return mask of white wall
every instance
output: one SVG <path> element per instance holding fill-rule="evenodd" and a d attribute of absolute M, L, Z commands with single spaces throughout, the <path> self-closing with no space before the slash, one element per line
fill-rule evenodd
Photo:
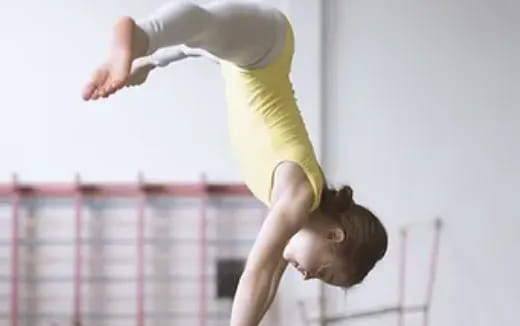
<path fill-rule="evenodd" d="M 520 180 L 520 90 L 520 4 L 516 1 L 457 0 L 423 1 L 327 0 L 326 44 L 328 60 L 325 83 L 325 97 L 327 101 L 325 136 L 326 169 L 335 182 L 352 183 L 358 201 L 371 207 L 383 218 L 394 236 L 397 225 L 404 222 L 431 218 L 440 214 L 446 222 L 441 251 L 440 271 L 434 300 L 432 325 L 512 325 L 520 322 L 517 310 L 520 304 L 518 249 L 520 245 L 520 216 L 516 204 Z M 377 269 L 350 300 L 361 299 L 355 306 L 368 308 L 378 303 L 395 302 L 395 272 L 387 267 Z M 416 274 L 411 276 L 411 288 L 418 286 L 417 273 L 424 273 L 427 265 L 415 260 Z M 412 245 L 426 250 L 429 239 L 415 238 Z M 384 264 L 395 266 L 394 256 L 390 256 Z M 396 238 L 392 237 L 391 248 L 395 250 Z"/>
<path fill-rule="evenodd" d="M 7 150 L 0 166 L 2 178 L 16 170 L 25 180 L 69 180 L 75 171 L 81 172 L 86 178 L 105 180 L 134 178 L 138 170 L 143 170 L 151 178 L 178 180 L 198 178 L 200 172 L 205 171 L 215 178 L 237 178 L 227 151 L 227 144 L 222 90 L 217 67 L 207 62 L 190 62 L 159 72 L 143 87 L 125 91 L 109 100 L 95 103 L 82 103 L 79 95 L 85 81 L 95 66 L 104 58 L 110 38 L 111 27 L 116 17 L 125 14 L 141 17 L 164 1 L 54 1 L 49 2 L 31 1 L 1 2 L 2 39 L 9 39 L 8 50 L 2 52 L 2 61 L 6 63 L 1 89 L 9 89 L 2 100 L 2 118 L 1 147 Z"/>

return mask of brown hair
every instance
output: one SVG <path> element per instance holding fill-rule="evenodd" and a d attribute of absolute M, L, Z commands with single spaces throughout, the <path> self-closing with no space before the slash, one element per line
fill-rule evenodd
<path fill-rule="evenodd" d="M 355 203 L 353 199 L 353 189 L 349 186 L 343 186 L 341 189 L 325 188 L 322 193 L 322 197 L 320 207 L 321 212 L 339 222 L 345 233 L 345 239 L 340 245 L 338 249 L 337 255 L 345 269 L 348 276 L 348 283 L 346 287 L 352 286 L 361 282 L 378 261 L 383 257 L 387 249 L 387 242 L 388 242 L 386 230 L 378 218 L 368 209 Z"/>

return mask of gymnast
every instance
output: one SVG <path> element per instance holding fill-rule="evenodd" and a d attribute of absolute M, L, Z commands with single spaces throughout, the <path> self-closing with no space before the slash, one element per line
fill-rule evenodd
<path fill-rule="evenodd" d="M 189 57 L 205 57 L 219 64 L 225 86 L 231 143 L 245 182 L 253 194 L 268 206 L 269 210 L 250 252 L 234 298 L 231 317 L 231 326 L 258 325 L 274 299 L 280 279 L 287 266 L 291 265 L 302 274 L 304 279 L 318 279 L 331 285 L 348 288 L 361 282 L 378 261 L 384 256 L 387 248 L 387 234 L 380 220 L 368 209 L 354 202 L 352 187 L 330 188 L 318 163 L 295 98 L 290 76 L 294 45 L 293 30 L 287 17 L 277 9 L 257 1 L 214 1 L 204 5 L 199 5 L 185 1 L 171 1 L 144 19 L 119 18 L 114 25 L 112 44 L 105 62 L 95 71 L 83 90 L 83 100 L 96 100 L 108 97 L 126 87 L 143 84 L 154 69 Z"/>

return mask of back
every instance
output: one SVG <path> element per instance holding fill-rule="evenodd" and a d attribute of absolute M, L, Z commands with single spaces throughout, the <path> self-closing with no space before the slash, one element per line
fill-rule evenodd
<path fill-rule="evenodd" d="M 269 206 L 271 202 L 271 196 L 274 173 L 278 165 L 283 162 L 294 162 L 303 170 L 313 189 L 314 198 L 312 209 L 318 208 L 324 182 L 323 176 L 294 96 L 292 85 L 289 76 L 294 46 L 294 38 L 289 24 L 287 24 L 286 43 L 281 55 L 274 61 L 265 67 L 258 69 L 247 69 L 241 68 L 230 62 L 222 61 L 222 73 L 224 78 L 228 105 L 229 117 L 230 139 L 246 183 L 254 194 L 258 198 Z"/>

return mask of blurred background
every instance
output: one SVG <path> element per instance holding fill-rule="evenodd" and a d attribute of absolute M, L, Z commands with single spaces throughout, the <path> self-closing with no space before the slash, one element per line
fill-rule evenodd
<path fill-rule="evenodd" d="M 202 59 L 187 60 L 152 73 L 146 85 L 125 90 L 105 101 L 86 103 L 79 98 L 84 83 L 107 52 L 113 21 L 122 14 L 142 18 L 166 0 L 24 0 L 0 1 L 1 74 L 0 163 L 0 325 L 140 325 L 227 325 L 234 283 L 267 210 L 246 193 L 228 143 L 223 87 L 218 66 Z M 449 0 L 427 1 L 391 0 L 268 0 L 287 14 L 294 26 L 297 44 L 292 77 L 300 107 L 326 175 L 333 185 L 351 184 L 356 200 L 372 209 L 383 220 L 390 234 L 389 253 L 361 285 L 347 292 L 312 281 L 303 281 L 297 272 L 287 269 L 277 297 L 262 325 L 517 325 L 520 320 L 520 262 L 520 214 L 515 204 L 520 190 L 520 4 L 514 0 Z M 145 182 L 184 186 L 149 196 L 137 186 L 140 171 Z M 110 189 L 113 196 L 93 196 L 75 190 L 75 184 L 118 185 Z M 21 185 L 28 185 L 23 189 L 13 186 L 13 173 Z"/>

